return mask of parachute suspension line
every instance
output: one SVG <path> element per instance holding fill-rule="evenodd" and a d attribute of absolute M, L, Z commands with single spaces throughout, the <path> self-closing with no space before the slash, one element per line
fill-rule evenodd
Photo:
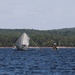
<path fill-rule="evenodd" d="M 40 48 L 32 39 L 33 38 L 30 38 L 32 42 L 33 42 L 35 46 L 42 50 L 44 50 Z"/>
<path fill-rule="evenodd" d="M 36 45 L 34 46 L 38 47 L 36 43 L 32 40 L 32 42 Z"/>
<path fill-rule="evenodd" d="M 31 40 L 34 44 L 37 48 L 38 46 L 31 38 Z"/>
<path fill-rule="evenodd" d="M 32 39 L 31 40 L 35 45 L 37 47 L 40 49 L 41 49 Z M 43 50 L 43 49 L 42 48 L 42 50 Z"/>

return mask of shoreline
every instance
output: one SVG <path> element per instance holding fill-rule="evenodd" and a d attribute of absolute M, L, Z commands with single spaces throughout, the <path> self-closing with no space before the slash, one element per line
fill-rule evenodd
<path fill-rule="evenodd" d="M 31 48 L 54 48 L 52 47 L 28 47 Z M 57 48 L 75 48 L 75 47 L 64 47 L 66 46 L 61 47 L 57 46 Z"/>
<path fill-rule="evenodd" d="M 75 47 L 72 47 L 68 46 L 70 47 L 62 46 L 57 46 L 57 48 L 75 48 Z M 30 48 L 54 48 L 52 47 L 27 47 Z M 0 47 L 1 48 L 17 48 L 15 47 Z"/>

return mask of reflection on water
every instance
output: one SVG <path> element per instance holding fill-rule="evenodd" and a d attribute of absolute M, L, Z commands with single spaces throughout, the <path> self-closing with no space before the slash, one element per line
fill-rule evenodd
<path fill-rule="evenodd" d="M 0 48 L 0 75 L 75 75 L 75 49 L 73 48 L 63 48 L 63 49 L 61 48 L 55 51 L 56 50 L 52 50 L 49 48 L 44 48 L 43 50 L 37 49 L 29 49 L 25 51 L 19 51 L 15 49 L 9 48 Z"/>

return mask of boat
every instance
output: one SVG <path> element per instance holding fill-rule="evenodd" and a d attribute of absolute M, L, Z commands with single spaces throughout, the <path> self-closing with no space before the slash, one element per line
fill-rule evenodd
<path fill-rule="evenodd" d="M 16 48 L 19 50 L 27 50 L 29 46 L 29 40 L 30 40 L 29 36 L 25 33 L 23 33 L 17 41 L 16 44 Z"/>

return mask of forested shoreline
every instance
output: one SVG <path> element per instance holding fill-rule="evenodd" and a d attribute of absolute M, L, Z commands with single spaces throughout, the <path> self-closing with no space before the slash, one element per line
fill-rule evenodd
<path fill-rule="evenodd" d="M 30 46 L 34 46 L 35 47 L 37 45 L 37 46 L 42 47 L 49 47 L 53 46 L 53 43 L 56 42 L 58 46 L 63 46 L 70 47 L 68 46 L 73 47 L 75 46 L 75 28 L 65 28 L 63 29 L 49 30 L 41 30 L 27 29 L 0 29 L 0 47 L 12 47 L 16 45 L 17 38 L 18 39 L 21 35 L 22 33 L 26 32 L 30 38 Z M 37 44 L 36 45 L 34 44 L 33 41 Z"/>

